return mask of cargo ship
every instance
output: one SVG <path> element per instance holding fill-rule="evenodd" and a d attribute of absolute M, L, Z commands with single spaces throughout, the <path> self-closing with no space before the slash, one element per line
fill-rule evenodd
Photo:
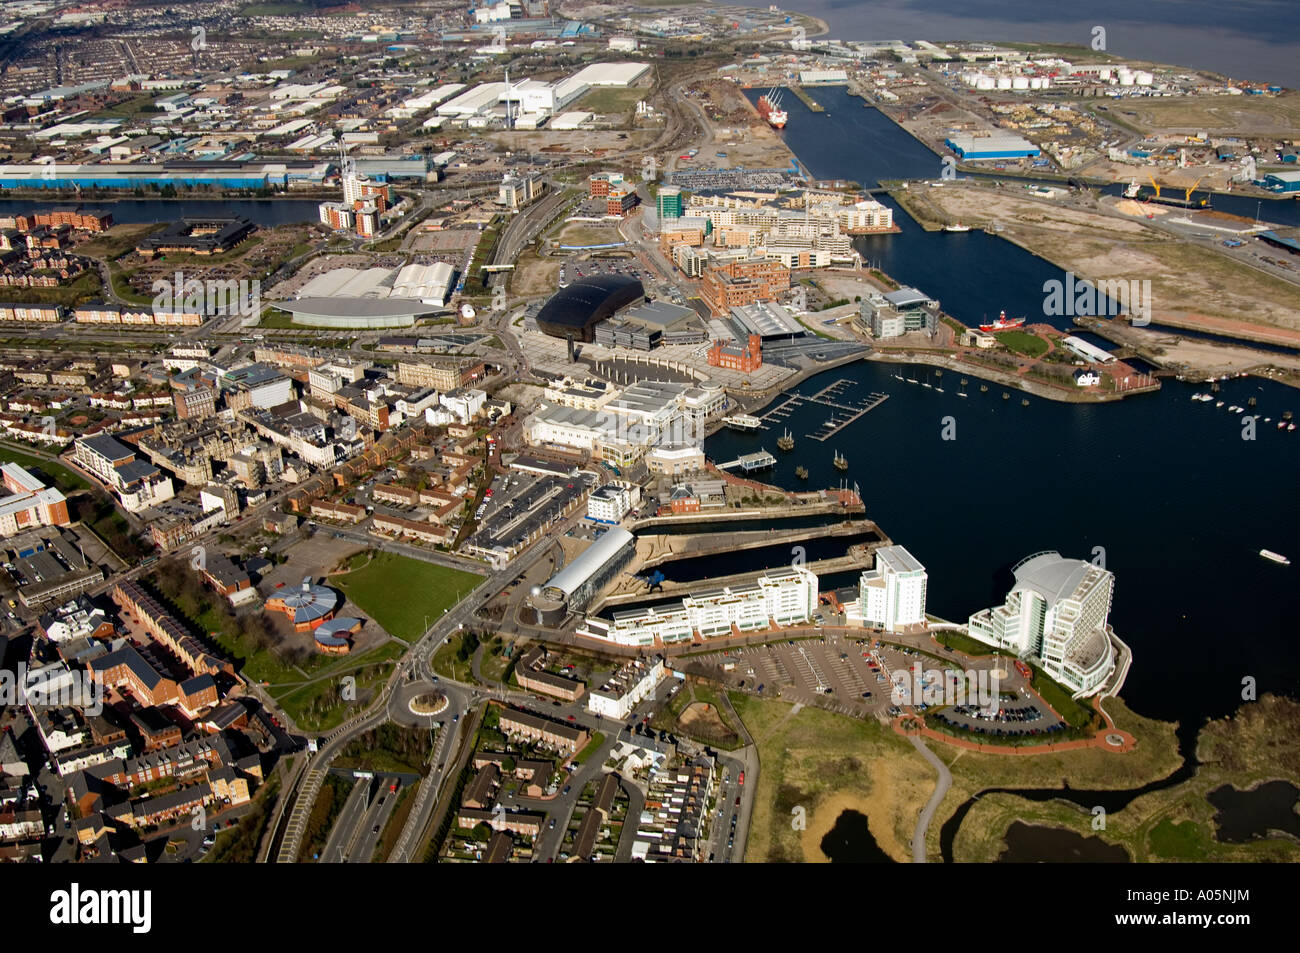
<path fill-rule="evenodd" d="M 774 129 L 783 129 L 788 121 L 788 114 L 780 106 L 780 93 L 774 88 L 758 98 L 756 107 L 759 114 Z"/>
<path fill-rule="evenodd" d="M 1264 558 L 1287 567 L 1291 564 L 1289 558 L 1267 549 L 1261 549 L 1258 554 Z"/>
<path fill-rule="evenodd" d="M 983 324 L 979 326 L 982 331 L 987 332 L 995 332 L 1007 330 L 1020 327 L 1024 325 L 1026 319 L 1023 317 L 1011 319 L 1007 318 L 1005 311 L 1001 311 L 997 320 L 989 324 Z"/>

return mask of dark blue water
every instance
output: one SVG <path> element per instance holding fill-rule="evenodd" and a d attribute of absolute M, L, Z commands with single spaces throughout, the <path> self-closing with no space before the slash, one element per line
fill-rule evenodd
<path fill-rule="evenodd" d="M 1047 261 L 996 236 L 978 230 L 962 233 L 924 230 L 886 195 L 876 197 L 894 209 L 899 234 L 858 236 L 853 243 L 866 261 L 905 285 L 914 286 L 939 301 L 945 311 L 968 325 L 988 323 L 1004 309 L 1010 317 L 1027 316 L 1032 323 L 1047 323 L 1059 329 L 1073 329 L 1072 317 L 1044 315 L 1044 282 L 1064 279 L 1064 272 Z M 864 108 L 864 101 L 841 87 L 819 87 L 811 91 L 825 113 L 815 113 L 790 94 L 782 101 L 791 118 L 782 135 L 811 175 L 819 179 L 847 179 L 869 187 L 885 179 L 938 178 L 941 159 L 875 108 Z M 762 90 L 749 90 L 747 94 L 756 99 Z M 825 130 L 825 134 L 809 134 L 809 130 Z"/>
<path fill-rule="evenodd" d="M 979 380 L 968 373 L 967 398 L 958 397 L 960 373 L 867 362 L 830 371 L 797 388 L 810 395 L 839 377 L 856 381 L 854 397 L 881 390 L 892 397 L 825 445 L 804 438 L 825 419 L 826 410 L 809 404 L 785 421 L 800 442 L 798 459 L 783 456 L 766 480 L 788 488 L 858 483 L 867 515 L 928 567 L 930 611 L 954 621 L 1002 600 L 1010 582 L 1010 566 L 1043 548 L 1090 560 L 1099 546 L 1116 578 L 1112 623 L 1137 656 L 1123 694 L 1143 714 L 1168 719 L 1222 715 L 1238 707 L 1243 676 L 1255 675 L 1262 691 L 1295 692 L 1300 682 L 1300 643 L 1294 635 L 1300 604 L 1295 567 L 1279 567 L 1258 557 L 1260 547 L 1300 555 L 1300 496 L 1295 491 L 1300 435 L 1260 424 L 1254 441 L 1244 441 L 1238 416 L 1189 399 L 1196 387 L 1169 381 L 1161 392 L 1106 405 L 1061 404 L 1013 393 L 1007 401 L 996 383 L 981 393 Z M 1300 410 L 1300 392 L 1276 384 L 1243 378 L 1224 382 L 1219 397 L 1231 405 L 1257 396 L 1256 413 L 1277 419 L 1284 410 Z M 705 444 L 710 459 L 727 459 L 758 448 L 765 435 L 722 431 Z M 894 380 L 895 372 L 941 385 L 946 393 Z M 846 474 L 831 466 L 836 449 L 851 461 Z M 940 439 L 946 417 L 956 425 L 956 440 Z M 792 472 L 800 462 L 811 472 L 805 483 Z"/>
<path fill-rule="evenodd" d="M 1042 0 L 787 0 L 781 7 L 818 17 L 828 23 L 831 37 L 847 40 L 1018 41 L 1091 45 L 1095 25 L 1105 27 L 1106 50 L 1116 55 L 1216 71 L 1240 79 L 1300 87 L 1300 5 L 1276 0 L 1163 0 L 1157 3 L 1134 3 L 1129 0 L 1091 0 L 1086 4 L 1053 3 Z M 767 7 L 765 0 L 740 0 L 743 5 Z"/>
<path fill-rule="evenodd" d="M 798 388 L 810 395 L 838 378 L 854 379 L 858 396 L 882 390 L 892 397 L 827 445 L 805 439 L 827 415 L 813 404 L 785 421 L 800 441 L 799 460 L 783 456 L 768 480 L 789 488 L 858 482 L 869 517 L 928 566 L 930 610 L 960 621 L 979 608 L 1002 602 L 1015 561 L 1044 548 L 1087 559 L 1101 546 L 1117 578 L 1112 622 L 1137 656 L 1123 695 L 1140 713 L 1195 723 L 1237 708 L 1242 677 L 1253 674 L 1263 690 L 1294 694 L 1300 684 L 1300 644 L 1293 636 L 1300 600 L 1294 567 L 1277 567 L 1256 555 L 1261 547 L 1295 555 L 1300 534 L 1300 498 L 1295 491 L 1300 435 L 1262 424 L 1248 442 L 1235 415 L 1189 400 L 1196 387 L 1169 382 L 1161 392 L 1108 405 L 1066 405 L 1033 398 L 1026 408 L 1018 391 L 1005 401 L 997 384 L 984 393 L 969 372 L 966 399 L 959 396 L 961 373 L 865 363 L 829 372 Z M 863 255 L 897 280 L 921 288 L 966 323 L 998 313 L 1041 315 L 1044 280 L 1064 278 L 1062 270 L 1014 245 L 986 233 L 925 232 L 900 212 L 901 234 L 858 238 Z M 893 177 L 934 177 L 934 157 L 905 132 L 840 88 L 818 88 L 814 95 L 828 113 L 815 115 L 791 96 L 786 137 L 812 176 L 870 182 Z M 1300 410 L 1300 391 L 1243 378 L 1223 383 L 1220 396 L 1228 405 L 1258 398 L 1254 413 L 1278 419 L 1286 410 Z M 706 445 L 711 459 L 726 459 L 756 449 L 768 435 L 722 431 Z M 895 373 L 940 385 L 946 393 L 894 380 Z M 830 466 L 836 449 L 850 458 L 847 475 Z M 945 417 L 954 418 L 957 440 L 940 439 Z M 811 470 L 806 484 L 792 473 L 797 462 Z M 826 134 L 806 135 L 808 123 L 822 124 Z"/>
<path fill-rule="evenodd" d="M 165 200 L 161 199 L 67 200 L 55 202 L 4 198 L 0 203 L 0 215 L 9 215 L 79 205 L 87 209 L 102 209 L 111 212 L 116 224 L 133 224 L 169 221 L 188 216 L 242 216 L 261 226 L 271 226 L 319 221 L 318 200 L 306 199 Z"/>

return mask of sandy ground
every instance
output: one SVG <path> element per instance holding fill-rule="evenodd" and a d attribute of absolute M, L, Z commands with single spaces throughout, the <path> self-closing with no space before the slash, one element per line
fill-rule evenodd
<path fill-rule="evenodd" d="M 718 738 L 735 737 L 735 733 L 723 722 L 714 706 L 700 702 L 693 702 L 684 709 L 678 719 L 680 727 L 687 732 L 709 738 Z"/>
<path fill-rule="evenodd" d="M 913 821 L 930 792 L 920 780 L 912 764 L 897 758 L 877 758 L 870 762 L 866 774 L 870 779 L 870 791 L 866 794 L 850 791 L 837 792 L 819 801 L 809 815 L 807 829 L 801 834 L 800 842 L 805 862 L 827 863 L 830 859 L 820 850 L 820 843 L 844 810 L 854 810 L 867 816 L 869 827 L 879 846 L 897 861 L 906 862 L 911 856 L 911 839 Z"/>
<path fill-rule="evenodd" d="M 1162 186 L 1183 189 L 1196 185 L 1198 189 L 1226 190 L 1232 177 L 1241 170 L 1237 163 L 1190 164 L 1184 168 L 1164 164 L 1154 167 L 1123 162 L 1115 162 L 1104 158 L 1093 161 L 1077 170 L 1088 178 L 1128 183 L 1134 181 L 1140 186 L 1151 188 L 1151 176 Z"/>

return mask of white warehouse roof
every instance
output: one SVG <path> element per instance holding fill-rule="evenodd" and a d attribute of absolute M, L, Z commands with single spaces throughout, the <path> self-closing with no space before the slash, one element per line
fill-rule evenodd
<path fill-rule="evenodd" d="M 632 84 L 647 72 L 650 68 L 648 64 L 635 62 L 622 62 L 620 63 L 597 63 L 589 65 L 570 78 L 570 82 L 581 82 L 591 86 L 627 86 Z"/>

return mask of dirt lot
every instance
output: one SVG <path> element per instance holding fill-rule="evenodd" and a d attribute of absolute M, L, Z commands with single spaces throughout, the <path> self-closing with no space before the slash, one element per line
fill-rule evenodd
<path fill-rule="evenodd" d="M 1164 165 L 1156 168 L 1121 162 L 1113 162 L 1108 159 L 1100 159 L 1079 169 L 1079 173 L 1089 179 L 1128 183 L 1134 181 L 1149 190 L 1152 177 L 1164 187 L 1168 186 L 1170 191 L 1177 191 L 1194 186 L 1200 191 L 1205 189 L 1226 190 L 1232 177 L 1242 170 L 1237 162 L 1190 165 L 1186 168 Z"/>
<path fill-rule="evenodd" d="M 694 737 L 718 739 L 736 736 L 721 718 L 715 706 L 700 702 L 693 702 L 683 711 L 678 720 L 679 726 L 688 734 Z"/>
<path fill-rule="evenodd" d="M 1165 98 L 1131 99 L 1111 108 L 1115 114 L 1129 123 L 1150 132 L 1197 133 L 1203 131 L 1212 135 L 1232 135 L 1292 139 L 1300 137 L 1300 93 L 1288 92 L 1277 96 L 1208 96 Z"/>

